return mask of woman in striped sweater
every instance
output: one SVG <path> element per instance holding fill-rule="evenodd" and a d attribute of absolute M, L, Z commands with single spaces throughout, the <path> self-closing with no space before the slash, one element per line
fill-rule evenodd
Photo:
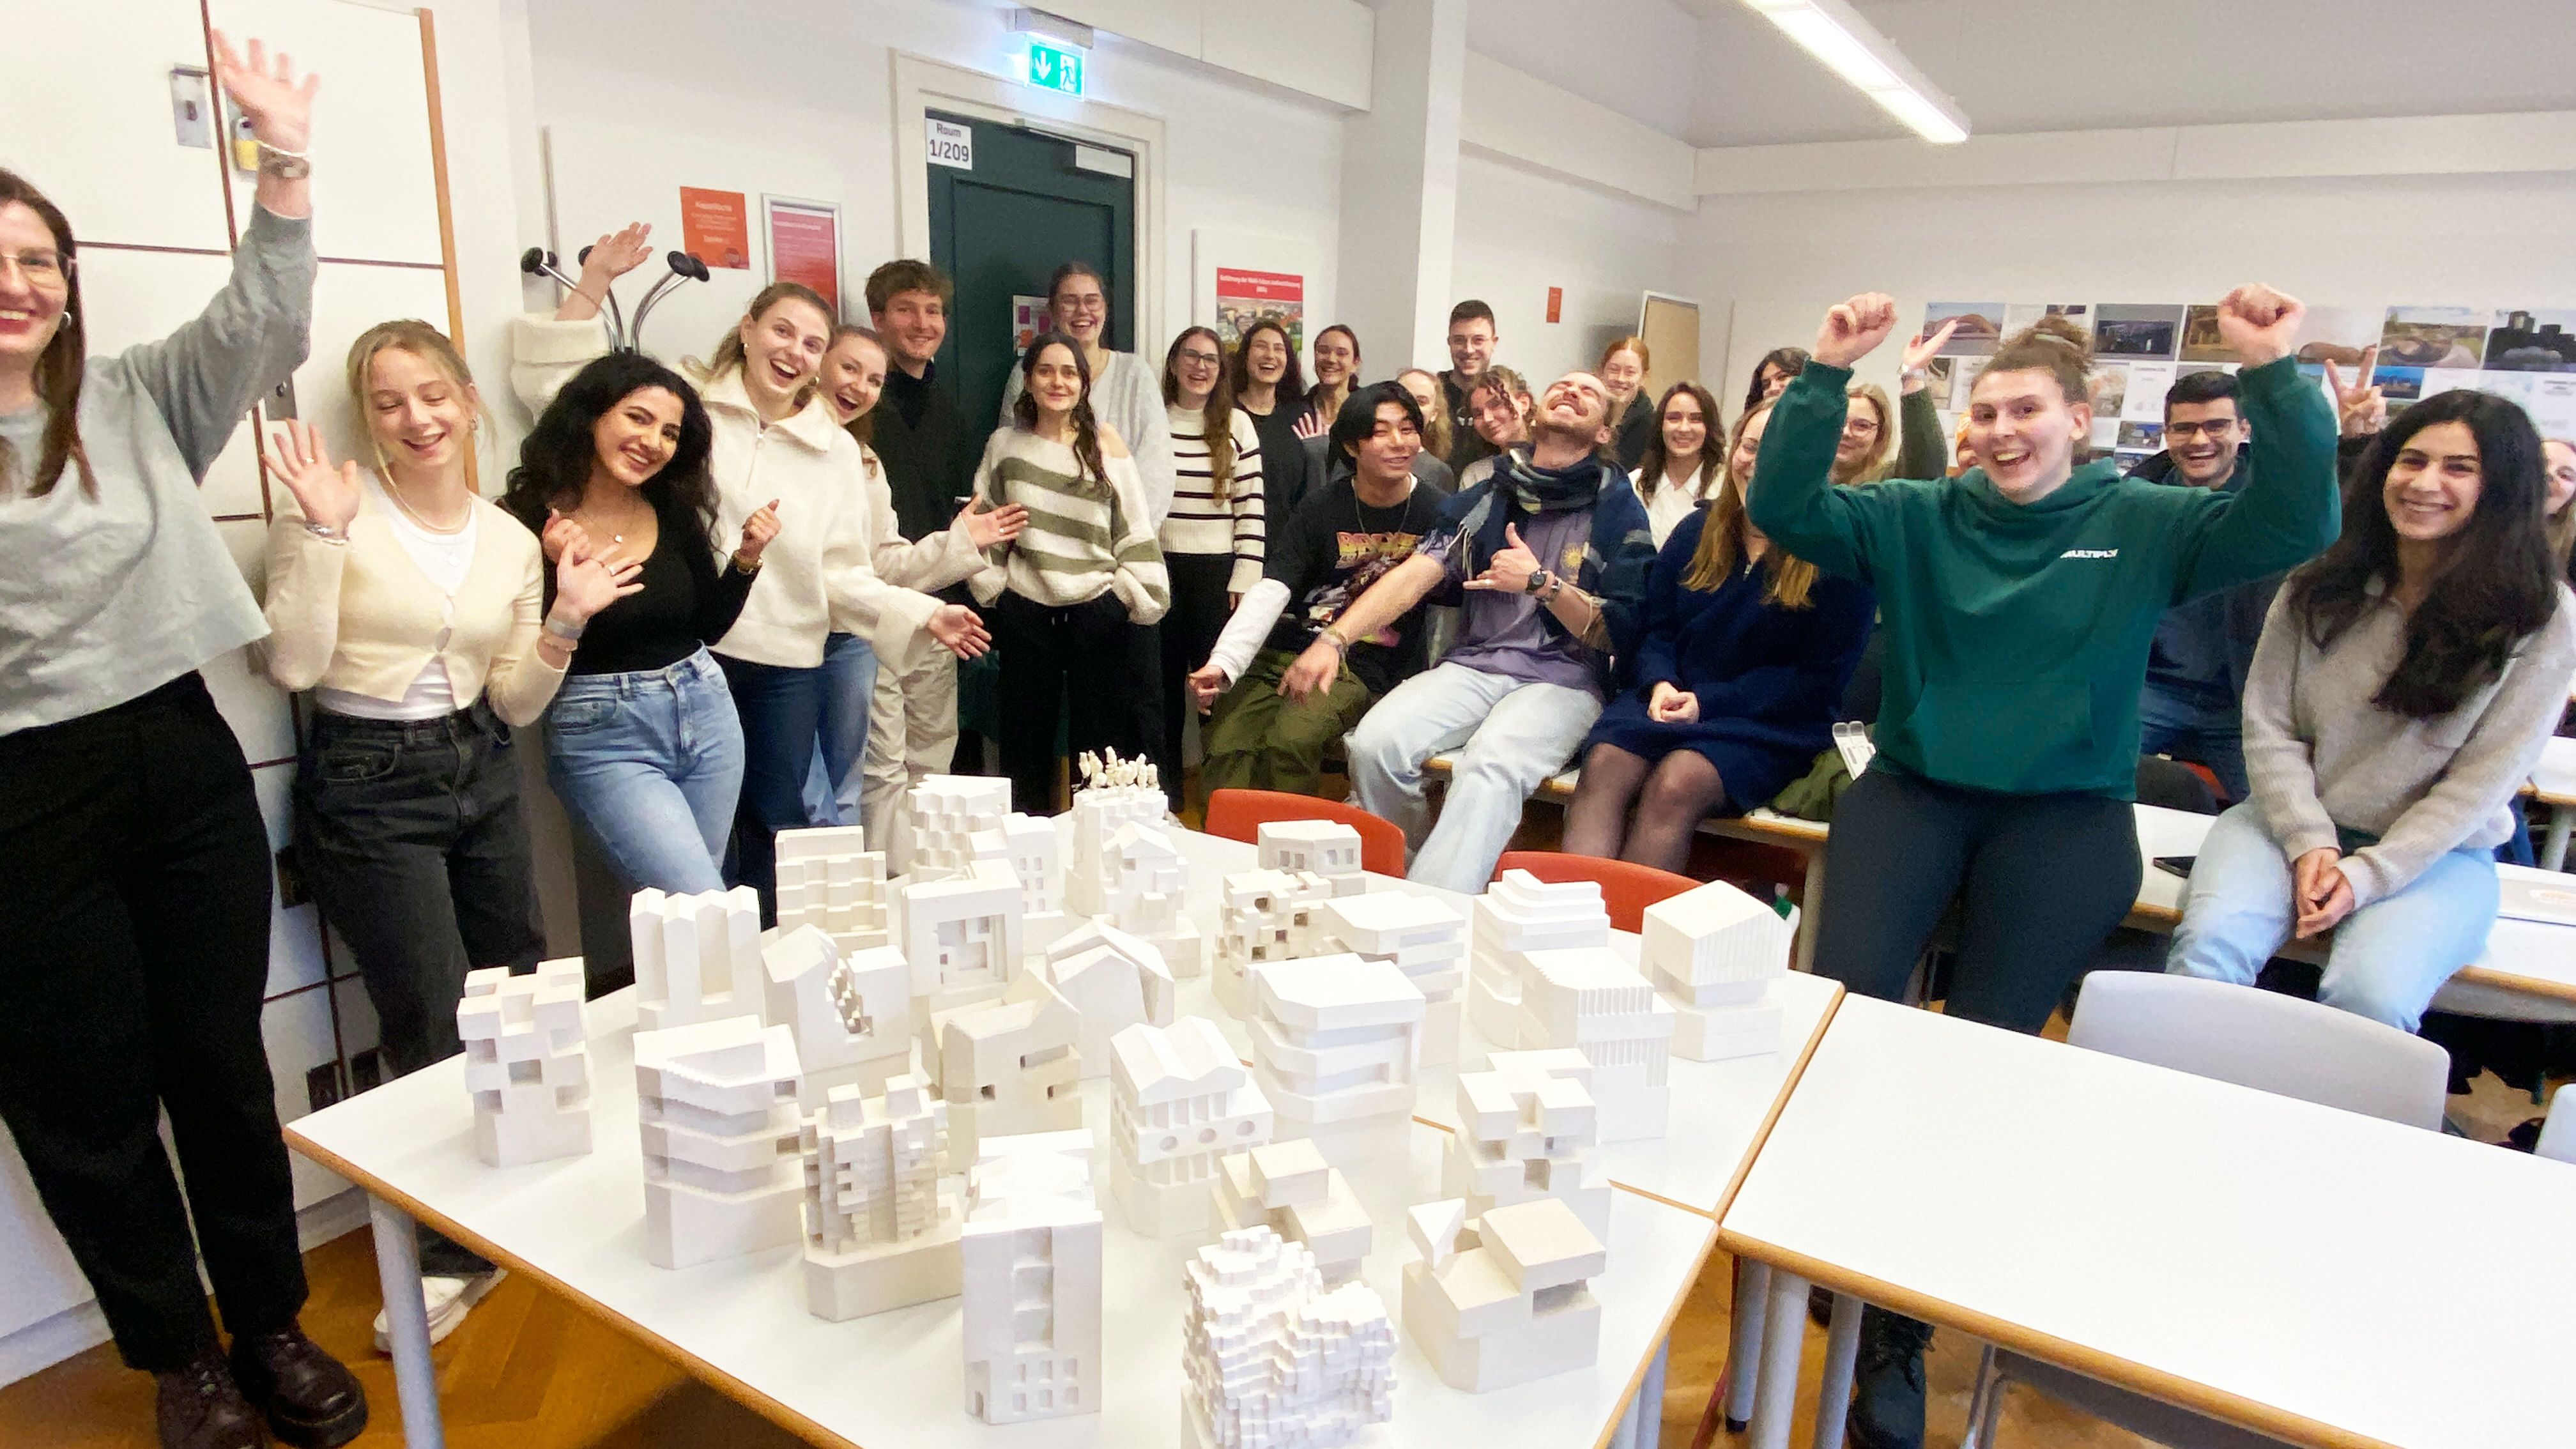
<path fill-rule="evenodd" d="M 1263 476 L 1259 440 L 1249 415 L 1234 407 L 1222 343 L 1209 327 L 1190 327 L 1176 338 L 1167 354 L 1161 382 L 1174 449 L 1176 483 L 1172 508 L 1158 533 L 1172 592 L 1170 610 L 1160 624 L 1160 716 L 1152 751 L 1168 798 L 1176 811 L 1181 807 L 1186 676 L 1207 656 L 1237 603 L 1262 578 L 1265 549 Z"/>
<path fill-rule="evenodd" d="M 1039 335 L 1021 359 L 1011 425 L 992 434 L 974 480 L 974 495 L 995 507 L 1018 504 L 1029 512 L 1025 532 L 985 550 L 986 565 L 970 582 L 976 598 L 990 609 L 1001 652 L 1000 751 L 1018 811 L 1054 813 L 1059 706 L 1069 705 L 1069 747 L 1075 754 L 1113 749 L 1128 757 L 1144 757 L 1159 721 L 1151 631 L 1170 606 L 1170 584 L 1135 461 L 1117 431 L 1095 418 L 1090 407 L 1091 377 L 1081 347 L 1061 332 Z"/>

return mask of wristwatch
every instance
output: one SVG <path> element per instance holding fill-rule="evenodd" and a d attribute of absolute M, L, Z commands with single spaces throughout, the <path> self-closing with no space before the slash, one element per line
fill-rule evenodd
<path fill-rule="evenodd" d="M 1547 570 L 1541 569 L 1531 575 L 1525 586 L 1525 592 L 1534 595 L 1540 593 L 1548 584 L 1552 576 Z"/>
<path fill-rule="evenodd" d="M 287 181 L 302 180 L 310 175 L 310 159 L 308 153 L 290 152 L 263 141 L 258 143 L 260 174 Z"/>

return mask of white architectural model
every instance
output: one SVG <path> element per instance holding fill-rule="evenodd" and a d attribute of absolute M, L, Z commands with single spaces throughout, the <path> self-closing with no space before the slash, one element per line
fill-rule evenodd
<path fill-rule="evenodd" d="M 1173 834 L 1165 828 L 1167 803 L 1150 762 L 1120 761 L 1112 751 L 1105 762 L 1085 752 L 1079 762 L 1085 786 L 1074 794 L 1071 854 L 1067 875 L 1066 909 L 1075 916 L 1097 918 L 1155 944 L 1176 978 L 1195 978 L 1202 969 L 1200 932 L 1182 911 L 1189 869 Z"/>
<path fill-rule="evenodd" d="M 1334 949 L 1347 950 L 1369 960 L 1389 962 L 1401 970 L 1427 1000 L 1420 1060 L 1426 1067 L 1457 1062 L 1467 978 L 1467 921 L 1444 902 L 1396 890 L 1335 899 L 1324 908 L 1324 929 Z"/>
<path fill-rule="evenodd" d="M 1416 1207 L 1408 1213 L 1408 1231 L 1423 1261 L 1405 1265 L 1401 1313 L 1406 1333 L 1450 1387 L 1467 1392 L 1488 1392 L 1590 1365 L 1598 1356 L 1601 1307 L 1586 1286 L 1607 1262 L 1603 1246 L 1562 1201 L 1544 1198 L 1487 1212 L 1472 1231 L 1465 1228 L 1465 1203 L 1454 1199 Z"/>
<path fill-rule="evenodd" d="M 1096 1412 L 1100 1409 L 1102 1317 L 1102 1218 L 1095 1206 L 1089 1172 L 1092 1135 L 1078 1130 L 990 1139 L 983 1144 L 969 1175 L 961 1271 L 966 1411 L 989 1425 Z"/>
<path fill-rule="evenodd" d="M 576 957 L 543 962 L 534 974 L 514 976 L 505 968 L 488 968 L 467 973 L 456 1022 L 465 1053 L 464 1079 L 475 1106 L 475 1149 L 486 1166 L 504 1167 L 588 1153 L 592 1150 L 589 1067 L 583 1011 L 585 980 L 583 960 Z"/>
<path fill-rule="evenodd" d="M 1281 1120 L 1303 1128 L 1375 1118 L 1402 1119 L 1411 1109 L 1426 1004 L 1423 995 L 1394 964 L 1343 954 L 1253 967 L 1254 1014 L 1249 1018 L 1257 1083 Z"/>
<path fill-rule="evenodd" d="M 1260 1227 L 1229 1233 L 1186 1265 L 1187 1306 L 1184 1327 L 1184 1413 L 1192 1449 L 1325 1449 L 1354 1442 L 1370 1424 L 1391 1420 L 1395 1334 L 1381 1299 L 1362 1283 L 1326 1291 L 1306 1249 Z"/>
<path fill-rule="evenodd" d="M 797 1059 L 792 1034 L 787 1027 L 765 1027 L 757 1016 L 742 1016 L 637 1034 L 633 1039 L 643 1157 L 648 1261 L 665 1268 L 678 1268 L 796 1242 L 802 1175 L 798 1168 Z"/>
<path fill-rule="evenodd" d="M 1796 925 L 1750 895 L 1723 881 L 1713 882 L 1649 906 L 1644 910 L 1640 963 L 1674 1010 L 1677 1022 L 1671 1053 L 1689 1060 L 1716 1061 L 1771 1052 L 1779 1048 L 1783 1011 L 1767 1000 L 1771 983 L 1786 973 Z"/>
<path fill-rule="evenodd" d="M 977 858 L 973 838 L 977 833 L 999 829 L 1011 813 L 1008 781 L 997 777 L 932 775 L 915 784 L 907 794 L 907 813 L 912 835 L 907 877 L 914 882 L 949 879 L 965 874 Z"/>
<path fill-rule="evenodd" d="M 781 831 L 776 837 L 776 920 L 782 933 L 808 924 L 826 932 L 844 955 L 890 944 L 885 854 L 865 849 L 865 834 L 859 826 Z"/>
<path fill-rule="evenodd" d="M 1306 872 L 1324 876 L 1331 884 L 1331 893 L 1336 897 L 1359 894 L 1367 889 L 1362 864 L 1363 844 L 1357 831 L 1347 824 L 1324 820 L 1266 821 L 1255 827 L 1259 866 L 1293 873 Z"/>
<path fill-rule="evenodd" d="M 1140 939 L 1099 922 L 1084 922 L 1049 948 L 1038 970 L 1081 1015 L 1077 1047 L 1083 1080 L 1109 1076 L 1112 1037 L 1138 1023 L 1169 1027 L 1175 1019 L 1177 988 L 1158 950 Z"/>
<path fill-rule="evenodd" d="M 1134 1233 L 1157 1238 L 1206 1229 L 1222 1157 L 1268 1143 L 1274 1126 L 1271 1108 L 1212 1021 L 1188 1016 L 1166 1029 L 1152 1025 L 1132 1025 L 1113 1037 L 1111 1186 Z"/>
<path fill-rule="evenodd" d="M 1320 875 L 1263 868 L 1224 876 L 1220 893 L 1220 922 L 1211 977 L 1212 992 L 1220 1009 L 1241 1020 L 1252 1010 L 1248 971 L 1254 965 L 1315 956 L 1339 949 L 1324 945 L 1320 907 L 1332 897 L 1332 883 Z"/>
<path fill-rule="evenodd" d="M 825 1106 L 805 1119 L 800 1136 L 804 1173 L 805 1280 L 808 1311 L 826 1320 L 840 1321 L 955 1295 L 959 1292 L 961 1216 L 956 1204 L 940 1195 L 945 1109 L 930 1099 L 920 1079 L 903 1074 L 893 1079 L 882 1096 L 864 1099 L 856 1086 L 834 1088 Z"/>
<path fill-rule="evenodd" d="M 999 861 L 1009 864 L 1022 887 L 1023 947 L 1032 954 L 1046 949 L 1073 926 L 1075 919 L 1065 908 L 1067 880 L 1061 841 L 1051 820 L 1012 812 L 995 828 L 976 831 L 969 840 L 976 862 Z"/>
<path fill-rule="evenodd" d="M 803 1072 L 800 1099 L 805 1111 L 820 1109 L 836 1088 L 855 1085 L 862 1096 L 883 1095 L 888 1079 L 909 1070 L 914 1020 L 909 967 L 898 950 L 882 945 L 845 954 L 823 930 L 812 926 L 783 928 L 763 947 L 764 1021 L 791 1029 Z"/>
<path fill-rule="evenodd" d="M 1526 952 L 1524 958 L 1520 1040 L 1526 1049 L 1579 1048 L 1595 1069 L 1588 1086 L 1600 1114 L 1600 1140 L 1606 1143 L 1663 1137 L 1670 1113 L 1669 1060 L 1676 1015 L 1635 969 L 1605 946 Z"/>
<path fill-rule="evenodd" d="M 901 938 L 903 954 L 912 971 L 912 994 L 935 1011 L 996 996 L 1020 970 L 1022 945 L 1021 926 L 1022 889 L 1015 873 L 1005 861 L 973 862 L 962 875 L 939 880 L 908 882 L 901 891 Z"/>
<path fill-rule="evenodd" d="M 1072 1129 L 1081 1127 L 1080 1062 L 1075 1050 L 1081 1016 L 1044 978 L 1032 973 L 1015 982 L 1000 1002 L 962 1006 L 932 1018 L 938 1039 L 941 1094 L 947 1104 L 952 1156 L 959 1161 L 972 1160 L 983 1139 Z"/>
<path fill-rule="evenodd" d="M 630 898 L 630 934 L 637 987 L 638 1030 L 645 1032 L 761 1012 L 763 991 L 758 896 L 748 886 L 727 891 L 674 896 L 648 887 Z"/>
<path fill-rule="evenodd" d="M 1228 1231 L 1264 1226 L 1311 1251 L 1324 1284 L 1335 1286 L 1356 1278 L 1371 1247 L 1374 1227 L 1343 1173 L 1329 1166 L 1314 1142 L 1303 1138 L 1258 1147 L 1222 1159 L 1216 1200 L 1221 1224 Z"/>
<path fill-rule="evenodd" d="M 1608 945 L 1610 924 L 1597 882 L 1545 883 L 1525 871 L 1513 870 L 1488 886 L 1475 904 L 1468 1013 L 1478 1032 L 1499 1049 L 1530 1045 L 1518 1041 L 1521 980 L 1527 951 Z"/>
<path fill-rule="evenodd" d="M 1581 1050 L 1494 1052 L 1489 1071 L 1459 1073 L 1456 1084 L 1460 1129 L 1443 1143 L 1441 1191 L 1449 1197 L 1465 1199 L 1471 1220 L 1491 1210 L 1548 1197 L 1565 1202 L 1596 1238 L 1607 1244 L 1611 1185 L 1593 1172 L 1593 1148 L 1598 1139 L 1598 1112 L 1588 1088 L 1594 1070 Z"/>

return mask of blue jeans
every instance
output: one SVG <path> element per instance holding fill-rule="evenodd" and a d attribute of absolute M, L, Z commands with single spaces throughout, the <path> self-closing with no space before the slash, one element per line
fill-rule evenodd
<path fill-rule="evenodd" d="M 739 718 L 744 744 L 743 781 L 734 823 L 733 864 L 726 882 L 751 886 L 759 896 L 763 927 L 775 924 L 775 833 L 810 826 L 803 792 L 820 737 L 830 682 L 826 667 L 788 668 L 717 655 Z"/>
<path fill-rule="evenodd" d="M 723 889 L 720 866 L 744 776 L 744 737 L 725 678 L 709 651 L 703 649 L 664 670 L 568 676 L 548 709 L 547 758 L 549 782 L 573 819 L 597 843 L 627 888 L 692 893 Z"/>
<path fill-rule="evenodd" d="M 867 641 L 859 636 L 836 632 L 827 636 L 823 670 L 829 678 L 817 748 L 802 789 L 808 818 L 814 826 L 860 825 L 865 782 L 862 768 L 880 662 Z M 884 843 L 871 839 L 871 847 L 882 848 Z"/>
<path fill-rule="evenodd" d="M 2161 755 L 2206 766 L 2218 777 L 2229 800 L 2243 800 L 2250 794 L 2242 750 L 2241 710 L 2217 711 L 2170 697 L 2150 683 L 2140 690 L 2141 754 Z"/>
<path fill-rule="evenodd" d="M 2481 955 L 2496 916 L 2500 892 L 2491 849 L 2461 848 L 2444 854 L 2403 890 L 2353 911 L 2335 930 L 2318 995 L 2324 1003 L 2413 1033 L 2430 999 L 2453 973 Z M 2185 889 L 2184 914 L 2167 956 L 2167 972 L 2251 985 L 2268 959 L 2289 940 L 2295 922 L 2291 865 L 2256 805 L 2249 801 L 2218 816 L 2201 848 Z"/>
<path fill-rule="evenodd" d="M 1531 682 L 1444 662 L 1398 685 L 1364 716 L 1348 739 L 1353 793 L 1361 807 L 1400 826 L 1414 852 L 1407 878 L 1467 894 L 1481 893 L 1519 824 L 1526 797 L 1567 764 L 1601 712 L 1602 701 L 1589 692 L 1561 685 Z M 1425 835 L 1424 762 L 1448 751 L 1458 755 L 1439 819 Z"/>

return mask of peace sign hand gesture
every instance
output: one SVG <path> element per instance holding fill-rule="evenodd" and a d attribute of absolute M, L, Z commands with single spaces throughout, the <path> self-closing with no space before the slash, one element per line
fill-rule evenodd
<path fill-rule="evenodd" d="M 287 487 L 308 522 L 337 534 L 344 533 L 359 507 L 360 483 L 356 462 L 347 460 L 334 469 L 318 430 L 308 423 L 288 419 L 272 438 L 266 460 L 267 470 Z"/>
<path fill-rule="evenodd" d="M 2330 359 L 2324 363 L 2326 379 L 2335 397 L 2341 435 L 2351 437 L 2374 435 L 2384 427 L 2388 417 L 2388 405 L 2383 389 L 2373 383 L 2378 344 L 2371 344 L 2363 349 L 2356 382 L 2347 387 L 2338 366 Z"/>

